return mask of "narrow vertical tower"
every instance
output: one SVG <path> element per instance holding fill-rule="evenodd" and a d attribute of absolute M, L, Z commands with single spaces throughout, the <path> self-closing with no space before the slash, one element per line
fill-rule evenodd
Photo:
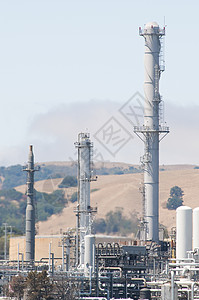
<path fill-rule="evenodd" d="M 38 170 L 34 168 L 34 162 L 33 147 L 34 146 L 30 145 L 28 161 L 27 167 L 23 169 L 23 170 L 27 172 L 27 197 L 26 218 L 26 261 L 30 262 L 34 262 L 35 256 L 35 215 L 34 194 L 34 172 Z"/>
<path fill-rule="evenodd" d="M 143 157 L 144 173 L 145 211 L 144 221 L 146 222 L 147 233 L 146 235 L 148 240 L 159 242 L 159 148 L 160 134 L 162 133 L 167 134 L 169 131 L 168 127 L 161 126 L 159 118 L 159 113 L 161 98 L 159 92 L 159 82 L 161 71 L 163 71 L 162 67 L 160 63 L 161 59 L 161 39 L 165 34 L 165 29 L 160 29 L 156 22 L 151 22 L 146 24 L 143 30 L 140 27 L 140 35 L 144 37 L 145 41 L 144 69 L 145 67 L 144 84 L 145 105 L 144 110 L 144 125 L 140 127 L 135 127 L 135 133 L 142 133 L 144 137 L 145 152 Z"/>
<path fill-rule="evenodd" d="M 77 259 L 76 263 L 83 267 L 84 263 L 84 255 L 85 250 L 84 239 L 87 234 L 91 234 L 91 214 L 95 211 L 90 205 L 90 180 L 94 180 L 92 176 L 92 167 L 91 161 L 93 144 L 91 142 L 89 133 L 79 133 L 78 138 L 78 142 L 75 144 L 78 149 L 78 203 L 76 212 L 77 218 L 77 248 L 76 255 Z"/>

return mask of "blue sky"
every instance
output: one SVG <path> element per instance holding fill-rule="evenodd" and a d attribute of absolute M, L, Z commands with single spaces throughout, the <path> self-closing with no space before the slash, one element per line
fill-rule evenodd
<path fill-rule="evenodd" d="M 171 128 L 171 132 L 162 143 L 161 150 L 161 163 L 198 163 L 199 143 L 196 138 L 199 129 L 198 114 L 199 109 L 198 98 L 198 63 L 199 42 L 198 36 L 199 21 L 198 17 L 199 1 L 160 1 L 106 0 L 64 0 L 28 0 L 0 0 L 0 99 L 1 103 L 0 116 L 1 137 L 0 142 L 0 165 L 6 165 L 25 162 L 27 157 L 28 145 L 34 144 L 37 161 L 51 161 L 68 160 L 71 155 L 75 157 L 73 144 L 76 140 L 78 132 L 88 129 L 92 136 L 107 120 L 113 116 L 117 118 L 118 110 L 137 90 L 142 94 L 144 71 L 143 61 L 144 49 L 144 39 L 138 35 L 138 28 L 149 21 L 156 21 L 163 27 L 166 19 L 165 57 L 166 63 L 166 69 L 161 78 L 160 88 L 165 104 L 165 117 Z M 138 163 L 143 151 L 143 145 L 139 140 L 133 139 L 113 157 L 93 138 L 93 142 L 106 160 L 127 161 L 131 163 Z M 122 124 L 130 129 L 129 125 Z"/>

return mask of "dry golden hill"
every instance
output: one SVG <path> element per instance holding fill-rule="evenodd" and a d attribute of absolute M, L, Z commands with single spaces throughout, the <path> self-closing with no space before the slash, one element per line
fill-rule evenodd
<path fill-rule="evenodd" d="M 106 213 L 113 210 L 117 207 L 123 207 L 125 215 L 130 215 L 133 211 L 140 212 L 141 210 L 140 195 L 138 190 L 141 179 L 141 174 L 128 174 L 124 175 L 111 175 L 99 176 L 97 181 L 91 183 L 91 189 L 95 189 L 97 190 L 91 193 L 91 206 L 98 206 L 98 212 L 96 218 L 105 217 Z M 43 222 L 39 222 L 39 234 L 55 234 L 60 232 L 60 229 L 65 230 L 68 228 L 74 227 L 76 223 L 75 213 L 73 211 L 76 206 L 76 202 L 75 204 L 70 203 L 63 211 L 60 215 L 54 215 L 50 217 L 47 221 Z M 131 209 L 129 204 L 132 203 Z M 133 201 L 131 200 L 133 195 Z M 66 191 L 69 189 L 65 189 Z"/>
<path fill-rule="evenodd" d="M 138 174 L 112 175 L 99 176 L 97 181 L 91 183 L 91 189 L 98 189 L 91 193 L 91 206 L 98 206 L 98 212 L 96 218 L 104 217 L 106 213 L 118 207 L 122 207 L 125 215 L 130 216 L 133 212 L 137 212 L 139 216 L 141 216 L 142 210 L 142 198 L 139 190 L 142 180 L 142 174 L 138 173 Z M 184 205 L 187 205 L 193 208 L 199 206 L 199 201 L 198 197 L 199 193 L 199 170 L 186 166 L 178 168 L 178 167 L 167 166 L 165 171 L 160 172 L 160 223 L 161 223 L 170 229 L 171 227 L 175 226 L 175 211 L 170 211 L 166 209 L 166 202 L 169 196 L 170 188 L 176 185 L 182 188 L 184 192 Z M 75 215 L 73 211 L 77 204 L 70 203 L 63 211 L 60 215 L 52 215 L 47 221 L 39 223 L 39 234 L 54 234 L 59 233 L 61 228 L 64 232 L 68 228 L 74 227 L 76 223 Z M 35 183 L 35 187 L 38 191 L 51 192 L 56 189 L 57 189 L 61 179 L 55 179 L 51 180 L 47 180 L 38 182 Z M 75 189 L 65 189 L 66 194 L 71 194 Z M 24 192 L 25 186 L 17 187 L 17 190 Z"/>
<path fill-rule="evenodd" d="M 97 169 L 104 167 L 105 168 L 114 168 L 127 169 L 131 166 L 132 166 L 139 169 L 140 167 L 140 165 L 131 164 L 122 162 L 112 162 L 107 161 L 103 162 L 94 162 L 94 168 Z M 65 162 L 60 161 L 57 161 L 53 162 L 42 162 L 37 164 L 41 167 L 46 166 L 68 166 L 73 166 L 77 164 L 77 162 L 75 161 L 63 161 Z M 160 170 L 179 170 L 192 169 L 197 165 L 183 164 L 185 165 L 180 164 L 182 165 L 160 165 Z"/>

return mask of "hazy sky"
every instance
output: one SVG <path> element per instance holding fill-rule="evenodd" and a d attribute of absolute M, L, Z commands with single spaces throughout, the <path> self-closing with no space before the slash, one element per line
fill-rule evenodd
<path fill-rule="evenodd" d="M 166 21 L 165 55 L 166 69 L 162 76 L 160 88 L 165 104 L 165 119 L 170 127 L 171 133 L 162 141 L 160 159 L 161 163 L 199 163 L 199 141 L 198 136 L 199 128 L 198 63 L 199 41 L 198 37 L 199 21 L 198 15 L 199 1 L 160 1 L 112 0 L 33 0 L 0 0 L 0 99 L 1 103 L 0 116 L 0 165 L 23 163 L 27 160 L 28 144 L 34 144 L 36 161 L 56 161 L 76 158 L 74 145 L 79 131 L 89 130 L 98 153 L 106 160 L 119 161 L 127 161 L 131 163 L 139 163 L 139 158 L 143 153 L 143 143 L 132 134 L 132 125 L 119 114 L 119 109 L 138 91 L 142 94 L 144 70 L 143 64 L 144 40 L 138 33 L 138 28 L 149 21 L 157 21 L 162 27 Z M 94 136 L 109 119 L 122 125 L 126 133 L 127 143 L 113 155 L 98 142 Z"/>

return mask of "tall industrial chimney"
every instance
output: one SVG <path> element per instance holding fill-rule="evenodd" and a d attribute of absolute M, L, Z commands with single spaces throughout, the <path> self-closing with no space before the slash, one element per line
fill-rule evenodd
<path fill-rule="evenodd" d="M 156 22 L 148 22 L 143 30 L 140 27 L 140 35 L 144 37 L 145 41 L 144 70 L 145 68 L 144 83 L 145 106 L 144 109 L 144 125 L 135 127 L 134 129 L 135 133 L 142 133 L 145 147 L 145 151 L 142 162 L 144 166 L 144 183 L 145 205 L 145 213 L 144 220 L 146 224 L 146 232 L 147 240 L 158 242 L 159 240 L 159 148 L 160 134 L 164 132 L 165 136 L 169 131 L 169 127 L 161 126 L 159 114 L 161 98 L 159 92 L 159 81 L 161 73 L 164 69 L 161 63 L 161 55 L 162 51 L 161 46 L 161 40 L 165 33 L 165 28 L 161 30 Z"/>
<path fill-rule="evenodd" d="M 90 206 L 90 181 L 95 179 L 92 175 L 92 165 L 91 161 L 93 144 L 90 139 L 90 133 L 79 133 L 78 138 L 78 142 L 75 144 L 78 149 L 78 202 L 77 209 L 75 210 L 77 218 L 77 231 L 76 248 L 77 246 L 76 253 L 76 261 L 77 265 L 84 266 L 85 245 L 85 241 L 84 240 L 86 235 L 91 234 L 91 214 L 97 211 Z"/>
<path fill-rule="evenodd" d="M 35 256 L 35 215 L 34 194 L 34 172 L 40 170 L 34 168 L 34 163 L 33 146 L 31 145 L 30 144 L 28 162 L 27 167 L 23 169 L 23 170 L 27 172 L 27 197 L 26 218 L 26 261 L 30 262 L 34 262 Z"/>

